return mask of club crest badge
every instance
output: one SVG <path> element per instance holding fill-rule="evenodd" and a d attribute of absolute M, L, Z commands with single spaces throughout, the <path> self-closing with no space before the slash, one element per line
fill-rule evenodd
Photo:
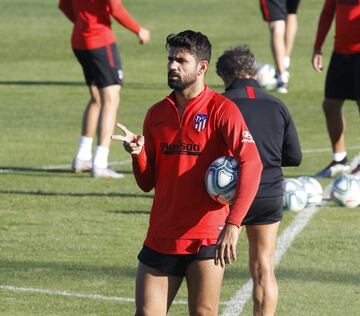
<path fill-rule="evenodd" d="M 207 127 L 208 119 L 208 115 L 206 114 L 196 114 L 195 117 L 194 124 L 194 128 L 199 132 L 203 130 Z"/>

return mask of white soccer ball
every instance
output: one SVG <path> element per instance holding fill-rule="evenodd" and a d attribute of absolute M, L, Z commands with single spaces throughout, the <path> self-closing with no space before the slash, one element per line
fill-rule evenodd
<path fill-rule="evenodd" d="M 276 71 L 273 65 L 269 64 L 263 64 L 259 66 L 257 73 L 256 78 L 261 87 L 262 87 L 269 90 L 273 89 L 276 87 L 277 81 L 275 77 L 276 73 Z"/>
<path fill-rule="evenodd" d="M 310 205 L 318 205 L 322 202 L 323 196 L 323 189 L 321 185 L 318 180 L 317 181 L 314 177 L 306 176 L 301 176 L 296 179 L 300 180 L 307 193 L 307 204 Z"/>
<path fill-rule="evenodd" d="M 238 175 L 238 162 L 235 158 L 228 156 L 224 156 L 217 159 L 211 163 L 207 170 L 205 177 L 205 183 L 206 189 L 210 196 L 216 201 L 222 204 L 232 204 L 235 195 Z"/>
<path fill-rule="evenodd" d="M 308 196 L 303 185 L 302 184 L 298 179 L 293 178 L 289 178 L 284 180 L 283 187 L 284 190 L 283 195 L 283 209 L 286 210 L 298 211 L 302 210 L 306 207 L 307 203 L 307 198 Z"/>
<path fill-rule="evenodd" d="M 331 197 L 337 204 L 351 208 L 354 208 L 360 205 L 360 184 L 359 180 L 355 177 L 350 175 L 343 175 L 338 177 L 337 177 L 332 186 L 331 191 Z"/>

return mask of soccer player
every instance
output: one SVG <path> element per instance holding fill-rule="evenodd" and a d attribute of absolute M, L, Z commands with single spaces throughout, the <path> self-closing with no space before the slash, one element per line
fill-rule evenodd
<path fill-rule="evenodd" d="M 149 228 L 143 247 L 138 256 L 139 261 L 136 284 L 136 315 L 166 315 L 183 279 L 187 280 L 189 315 L 218 315 L 220 291 L 225 265 L 236 259 L 236 248 L 240 224 L 257 192 L 262 166 L 256 146 L 238 108 L 229 100 L 209 88 L 204 82 L 211 55 L 211 45 L 207 37 L 202 33 L 188 30 L 167 36 L 166 45 L 168 53 L 168 86 L 173 89 L 170 95 L 154 105 L 148 110 L 143 127 L 143 135 L 138 135 L 131 132 L 122 124 L 117 125 L 126 135 L 114 135 L 113 139 L 123 141 L 124 148 L 132 155 L 134 175 L 139 186 L 145 192 L 156 189 L 151 211 Z M 206 191 L 204 178 L 208 166 L 216 159 L 229 154 L 239 161 L 239 178 L 235 200 L 230 211 L 228 205 L 222 205 L 214 201 Z"/>
<path fill-rule="evenodd" d="M 277 84 L 276 91 L 280 93 L 287 93 L 288 91 L 289 72 L 291 56 L 298 27 L 297 15 L 297 11 L 300 0 L 260 0 L 260 5 L 263 17 L 263 19 L 269 23 L 271 49 L 277 72 L 276 79 L 277 77 Z"/>
<path fill-rule="evenodd" d="M 150 32 L 141 26 L 131 17 L 122 4 L 122 0 L 99 0 L 95 1 L 85 0 L 59 0 L 59 8 L 73 24 L 73 28 L 71 42 L 74 54 L 82 67 L 86 83 L 89 89 L 90 98 L 83 114 L 82 125 L 82 132 L 77 153 L 71 166 L 75 172 L 92 171 L 93 177 L 112 178 L 121 178 L 124 174 L 117 173 L 108 166 L 108 160 L 111 137 L 114 131 L 117 113 L 120 100 L 120 91 L 123 79 L 123 73 L 115 36 L 111 27 L 111 18 L 113 18 L 124 27 L 136 34 L 141 45 L 147 43 L 150 38 Z M 92 142 L 97 132 L 98 142 L 94 159 L 92 161 Z"/>
<path fill-rule="evenodd" d="M 322 46 L 336 14 L 336 22 L 334 48 L 332 54 L 327 73 L 325 87 L 325 98 L 323 102 L 323 108 L 326 120 L 326 124 L 332 147 L 333 153 L 333 158 L 330 164 L 322 170 L 315 174 L 316 177 L 334 177 L 349 171 L 350 167 L 348 161 L 345 145 L 345 118 L 342 112 L 342 107 L 345 100 L 352 100 L 356 101 L 360 112 L 360 2 L 356 0 L 325 0 L 323 8 L 320 15 L 314 47 L 312 62 L 313 68 L 320 73 L 323 69 L 323 65 Z M 360 171 L 360 161 L 357 170 Z"/>
<path fill-rule="evenodd" d="M 255 56 L 245 44 L 224 52 L 219 58 L 216 65 L 217 74 L 223 79 L 225 88 L 223 95 L 236 103 L 239 108 L 252 135 L 257 145 L 263 165 L 263 169 L 258 191 L 250 208 L 241 225 L 245 225 L 249 244 L 249 266 L 253 282 L 253 307 L 254 315 L 275 315 L 278 297 L 278 289 L 274 271 L 274 255 L 278 230 L 282 216 L 283 191 L 282 186 L 283 181 L 282 166 L 299 166 L 302 156 L 296 129 L 287 107 L 278 99 L 272 96 L 263 90 L 255 79 L 257 70 Z"/>

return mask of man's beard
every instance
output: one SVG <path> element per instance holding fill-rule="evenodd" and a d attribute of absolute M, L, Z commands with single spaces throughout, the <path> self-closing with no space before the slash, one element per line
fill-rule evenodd
<path fill-rule="evenodd" d="M 173 89 L 177 91 L 182 91 L 184 90 L 193 84 L 197 79 L 196 73 L 191 73 L 187 75 L 183 78 L 174 74 L 171 74 L 169 71 L 168 76 L 168 86 Z M 177 77 L 174 79 L 175 78 L 170 78 L 170 76 Z"/>

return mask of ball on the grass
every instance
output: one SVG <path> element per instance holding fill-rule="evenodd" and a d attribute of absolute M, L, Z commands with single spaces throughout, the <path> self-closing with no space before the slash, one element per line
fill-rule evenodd
<path fill-rule="evenodd" d="M 336 178 L 332 185 L 331 190 L 331 197 L 335 202 L 341 206 L 349 207 L 350 208 L 354 208 L 360 205 L 360 183 L 358 179 L 354 176 L 350 175 L 343 175 Z"/>
<path fill-rule="evenodd" d="M 301 176 L 296 179 L 300 180 L 303 185 L 308 196 L 307 203 L 309 205 L 318 205 L 322 202 L 323 196 L 323 189 L 319 181 L 314 178 L 315 177 L 307 176 Z"/>
<path fill-rule="evenodd" d="M 298 179 L 293 178 L 289 178 L 284 180 L 283 187 L 284 191 L 283 192 L 283 209 L 286 210 L 299 211 L 305 208 L 307 204 L 307 198 L 308 196 L 303 185 L 302 184 Z"/>

